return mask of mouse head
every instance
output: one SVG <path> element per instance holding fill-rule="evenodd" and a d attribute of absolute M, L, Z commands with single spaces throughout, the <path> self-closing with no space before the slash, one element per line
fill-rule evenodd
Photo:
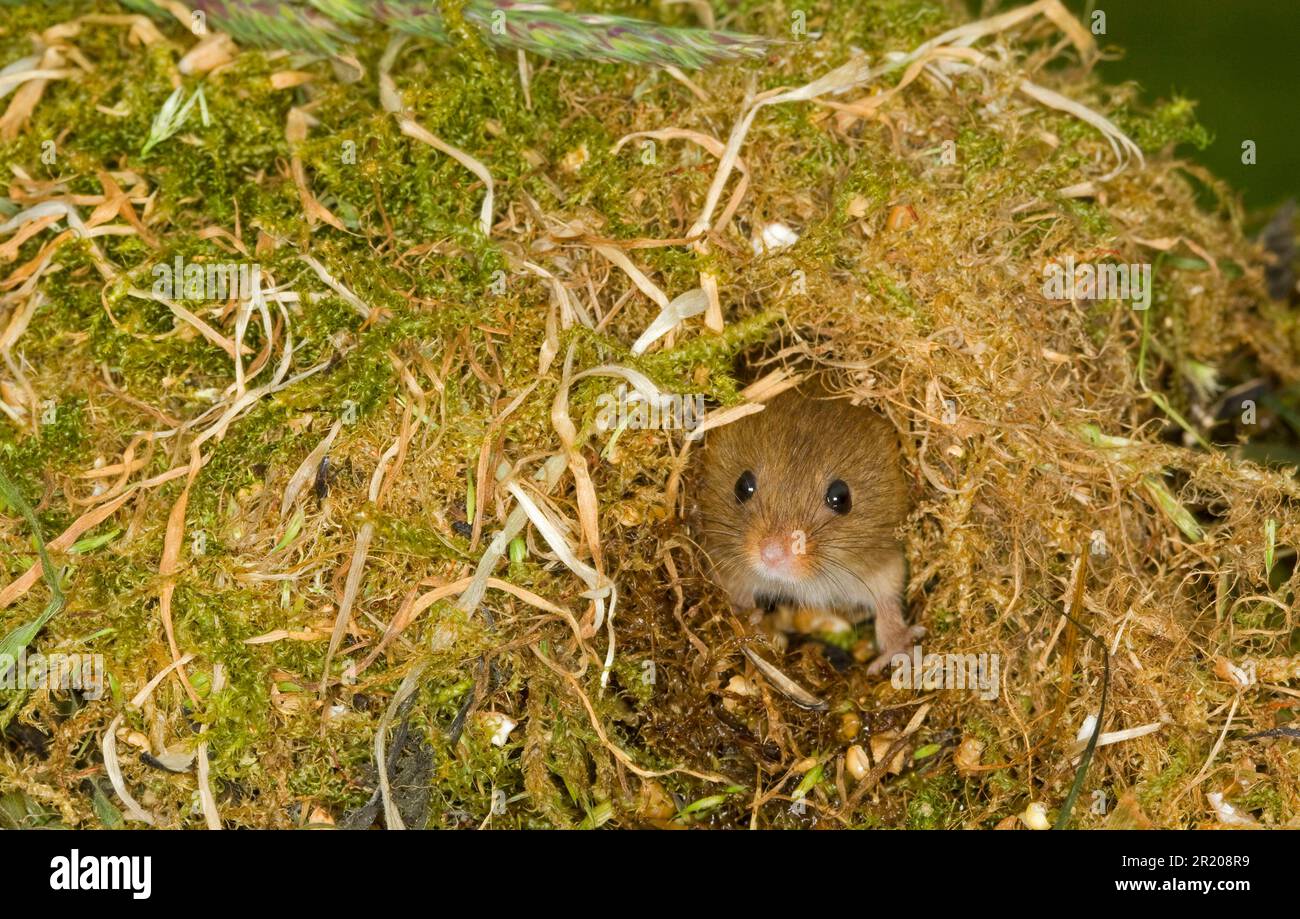
<path fill-rule="evenodd" d="M 792 391 L 777 397 L 762 411 L 710 433 L 700 460 L 698 507 L 702 539 L 716 578 L 740 606 L 788 602 L 809 606 L 835 607 L 863 594 L 866 575 L 883 558 L 899 550 L 895 532 L 907 511 L 895 429 L 871 410 L 818 394 L 806 396 Z"/>

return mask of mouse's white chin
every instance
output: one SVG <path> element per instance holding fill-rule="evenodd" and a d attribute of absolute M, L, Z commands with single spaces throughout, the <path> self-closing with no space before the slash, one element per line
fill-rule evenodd
<path fill-rule="evenodd" d="M 752 563 L 750 567 L 752 574 L 764 588 L 783 589 L 797 587 L 815 579 L 806 575 L 800 575 L 784 565 L 771 565 L 760 563 Z"/>
<path fill-rule="evenodd" d="M 753 589 L 754 598 L 766 596 L 786 598 L 799 607 L 832 609 L 856 605 L 857 598 L 846 596 L 833 581 L 816 575 L 799 575 L 773 568 L 753 566 L 753 573 L 756 579 Z"/>

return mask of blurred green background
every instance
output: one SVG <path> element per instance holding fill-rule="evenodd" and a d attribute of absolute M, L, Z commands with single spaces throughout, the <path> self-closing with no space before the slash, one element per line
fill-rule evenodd
<path fill-rule="evenodd" d="M 1111 51 L 1122 49 L 1122 58 L 1100 64 L 1100 72 L 1110 81 L 1136 80 L 1148 102 L 1178 94 L 1198 102 L 1197 117 L 1214 135 L 1214 143 L 1203 152 L 1187 148 L 1179 152 L 1200 161 L 1241 191 L 1248 208 L 1268 208 L 1300 193 L 1300 47 L 1300 0 L 1066 0 L 1066 4 L 1090 27 L 1092 10 L 1105 12 L 1105 34 L 1096 36 L 1100 47 Z M 1242 164 L 1242 141 L 1256 141 L 1256 165 Z"/>

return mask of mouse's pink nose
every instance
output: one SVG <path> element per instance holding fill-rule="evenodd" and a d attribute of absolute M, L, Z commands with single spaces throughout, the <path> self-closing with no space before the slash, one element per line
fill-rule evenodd
<path fill-rule="evenodd" d="M 764 564 L 773 567 L 780 567 L 789 560 L 789 553 L 783 539 L 776 536 L 769 536 L 762 540 L 759 546 L 759 555 Z"/>

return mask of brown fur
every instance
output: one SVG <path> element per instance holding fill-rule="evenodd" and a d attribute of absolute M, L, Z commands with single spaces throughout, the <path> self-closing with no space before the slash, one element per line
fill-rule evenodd
<path fill-rule="evenodd" d="M 874 613 L 880 656 L 872 668 L 879 670 L 893 652 L 907 649 L 919 630 L 907 628 L 902 615 L 904 556 L 896 534 L 908 511 L 896 432 L 890 423 L 872 411 L 816 390 L 806 394 L 792 390 L 773 399 L 764 410 L 708 434 L 696 476 L 697 523 L 714 579 L 725 589 L 734 607 L 745 610 L 775 602 L 835 611 L 856 622 Z M 798 567 L 793 581 L 772 579 L 755 566 L 759 542 L 767 536 L 791 540 Z M 836 514 L 824 501 L 827 486 L 837 478 L 849 485 L 853 504 L 847 515 Z M 742 503 L 735 496 L 735 483 L 745 470 L 753 471 L 758 484 L 752 499 Z"/>

